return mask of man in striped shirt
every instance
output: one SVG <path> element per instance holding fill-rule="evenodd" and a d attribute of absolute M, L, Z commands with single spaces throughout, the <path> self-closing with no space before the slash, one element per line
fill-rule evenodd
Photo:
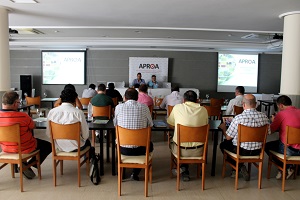
<path fill-rule="evenodd" d="M 45 160 L 48 155 L 52 152 L 51 145 L 48 141 L 46 141 L 33 137 L 32 132 L 35 126 L 34 122 L 31 118 L 27 113 L 19 112 L 17 111 L 20 103 L 19 96 L 15 91 L 9 91 L 3 94 L 2 101 L 2 108 L 0 111 L 0 126 L 7 126 L 15 124 L 20 124 L 21 145 L 21 149 L 23 154 L 30 153 L 36 150 L 40 150 L 40 158 L 41 164 Z M 7 142 L 2 142 L 0 145 L 3 152 L 10 153 L 18 153 L 18 145 L 13 143 Z M 35 174 L 30 167 L 22 173 L 29 179 L 35 178 Z M 34 156 L 28 163 L 30 164 L 36 160 Z M 27 162 L 22 164 L 27 165 Z M 33 167 L 37 167 L 35 164 Z"/>
<path fill-rule="evenodd" d="M 144 104 L 137 102 L 138 98 L 138 92 L 134 89 L 131 88 L 126 90 L 125 95 L 125 103 L 121 104 L 116 107 L 115 112 L 114 124 L 124 128 L 131 129 L 138 129 L 145 128 L 149 126 L 153 126 L 152 119 L 148 107 Z M 145 155 L 146 151 L 146 147 L 128 145 L 126 146 L 121 146 L 121 154 L 130 156 Z M 142 169 L 134 168 L 130 179 L 136 180 L 140 180 L 138 176 L 141 170 Z M 154 151 L 153 150 L 153 145 L 151 141 L 150 146 L 150 152 Z"/>

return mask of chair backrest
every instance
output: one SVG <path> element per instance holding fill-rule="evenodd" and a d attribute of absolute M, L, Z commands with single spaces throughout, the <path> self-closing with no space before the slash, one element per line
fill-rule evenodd
<path fill-rule="evenodd" d="M 112 100 L 115 106 L 119 105 L 118 104 L 118 97 L 114 97 L 113 99 L 112 97 Z"/>
<path fill-rule="evenodd" d="M 242 113 L 243 111 L 243 107 L 238 106 L 234 105 L 233 111 L 234 109 L 234 115 L 237 115 Z"/>
<path fill-rule="evenodd" d="M 210 106 L 204 105 L 205 109 L 206 108 L 209 118 L 213 120 L 215 119 L 219 120 L 220 119 L 221 111 L 221 106 Z"/>
<path fill-rule="evenodd" d="M 163 98 L 154 97 L 153 101 L 154 99 L 154 106 L 160 106 L 163 100 Z"/>
<path fill-rule="evenodd" d="M 168 105 L 168 114 L 167 112 L 168 115 L 166 116 L 170 116 L 170 114 L 172 111 L 174 106 Z"/>
<path fill-rule="evenodd" d="M 18 145 L 19 160 L 21 160 L 21 151 L 22 153 L 21 146 L 20 129 L 20 124 L 12 124 L 14 125 L 4 126 L 0 126 L 0 142 L 8 142 L 17 143 Z"/>
<path fill-rule="evenodd" d="M 241 146 L 239 145 L 243 142 L 261 142 L 262 144 L 262 155 L 264 152 L 264 146 L 268 132 L 268 125 L 266 125 L 259 127 L 250 127 L 239 124 L 238 127 L 238 137 L 237 146 Z M 237 148 L 237 153 L 239 156 L 239 148 Z"/>
<path fill-rule="evenodd" d="M 88 105 L 90 103 L 91 97 L 89 98 L 80 98 L 80 101 L 82 105 Z"/>
<path fill-rule="evenodd" d="M 185 142 L 197 142 L 204 143 L 203 153 L 203 157 L 206 157 L 207 144 L 209 128 L 209 124 L 203 126 L 197 127 L 192 127 L 186 126 L 179 124 L 177 124 L 177 140 L 178 144 L 184 143 Z M 178 157 L 180 157 L 180 149 L 178 152 Z M 179 144 L 178 146 L 178 148 L 179 148 Z"/>
<path fill-rule="evenodd" d="M 300 128 L 295 128 L 290 126 L 286 126 L 286 144 L 291 144 L 289 145 L 296 144 L 300 144 Z"/>
<path fill-rule="evenodd" d="M 118 145 L 130 145 L 143 146 L 147 147 L 150 143 L 151 135 L 151 127 L 149 127 L 141 129 L 129 129 L 123 128 L 119 126 L 116 126 L 117 141 Z"/>
<path fill-rule="evenodd" d="M 93 114 L 93 117 L 97 117 L 101 116 L 104 117 L 108 117 L 109 120 L 111 117 L 111 105 L 107 105 L 109 106 L 93 106 L 92 108 L 93 112 L 92 116 Z"/>
<path fill-rule="evenodd" d="M 34 97 L 30 97 L 26 96 L 26 101 L 27 105 L 38 105 L 39 108 L 41 104 L 41 97 L 40 96 Z"/>
<path fill-rule="evenodd" d="M 78 157 L 80 154 L 80 141 L 81 123 L 79 122 L 72 124 L 58 124 L 54 122 L 50 121 L 49 121 L 51 140 L 52 150 L 55 157 L 56 155 L 56 150 L 54 140 L 60 139 L 64 139 L 73 140 L 77 141 L 78 147 Z"/>
<path fill-rule="evenodd" d="M 223 106 L 225 100 L 223 99 L 219 99 L 211 98 L 210 101 L 210 105 L 213 106 Z"/>

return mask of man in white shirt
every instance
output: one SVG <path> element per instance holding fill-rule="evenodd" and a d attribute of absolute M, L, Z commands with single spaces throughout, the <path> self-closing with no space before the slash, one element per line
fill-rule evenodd
<path fill-rule="evenodd" d="M 97 95 L 97 91 L 94 89 L 96 88 L 95 84 L 90 84 L 88 89 L 84 89 L 82 94 L 82 98 L 86 98 L 95 97 L 93 96 Z"/>
<path fill-rule="evenodd" d="M 77 122 L 81 122 L 81 135 L 80 148 L 83 149 L 87 146 L 91 146 L 91 144 L 89 140 L 88 141 L 89 133 L 89 129 L 86 121 L 85 116 L 82 110 L 76 108 L 75 105 L 77 94 L 74 90 L 68 89 L 66 89 L 61 92 L 61 96 L 60 96 L 62 103 L 61 105 L 57 107 L 50 110 L 47 118 L 48 124 L 47 122 L 46 134 L 49 138 L 50 136 L 50 129 L 49 125 L 50 121 L 60 124 L 72 124 Z M 75 151 L 77 151 L 78 147 L 78 145 L 76 141 L 72 140 L 56 140 L 55 143 L 56 148 L 62 151 L 70 152 Z"/>
<path fill-rule="evenodd" d="M 179 93 L 179 87 L 177 86 L 173 86 L 171 89 L 171 94 L 166 96 L 163 100 L 161 104 L 160 103 L 160 107 L 164 109 L 168 109 L 168 105 L 172 106 L 176 106 L 175 105 L 183 103 L 183 98 Z"/>
<path fill-rule="evenodd" d="M 227 107 L 226 111 L 226 115 L 233 115 L 234 113 L 234 109 L 233 111 L 234 105 L 241 107 L 243 107 L 243 103 L 242 103 L 245 91 L 244 87 L 242 86 L 237 86 L 235 90 L 235 96 L 237 96 L 233 99 L 231 99 Z"/>

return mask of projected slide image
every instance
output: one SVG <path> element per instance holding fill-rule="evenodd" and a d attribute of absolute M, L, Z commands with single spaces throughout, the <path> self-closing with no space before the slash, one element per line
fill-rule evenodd
<path fill-rule="evenodd" d="M 219 57 L 218 78 L 218 83 L 219 85 L 223 85 L 233 77 L 233 73 L 235 70 L 236 65 L 234 57 L 230 54 L 220 54 Z"/>

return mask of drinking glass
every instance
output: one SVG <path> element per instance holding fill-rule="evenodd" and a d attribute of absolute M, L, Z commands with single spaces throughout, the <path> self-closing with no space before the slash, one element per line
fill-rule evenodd
<path fill-rule="evenodd" d="M 45 90 L 43 94 L 45 99 L 46 97 L 47 99 L 47 94 Z"/>
<path fill-rule="evenodd" d="M 224 102 L 225 105 L 227 106 L 229 102 L 228 103 L 228 99 L 225 99 Z"/>
<path fill-rule="evenodd" d="M 206 94 L 207 101 L 209 98 L 209 94 Z"/>
<path fill-rule="evenodd" d="M 40 116 L 40 112 L 42 112 L 38 109 L 36 109 L 36 115 L 39 117 Z"/>

